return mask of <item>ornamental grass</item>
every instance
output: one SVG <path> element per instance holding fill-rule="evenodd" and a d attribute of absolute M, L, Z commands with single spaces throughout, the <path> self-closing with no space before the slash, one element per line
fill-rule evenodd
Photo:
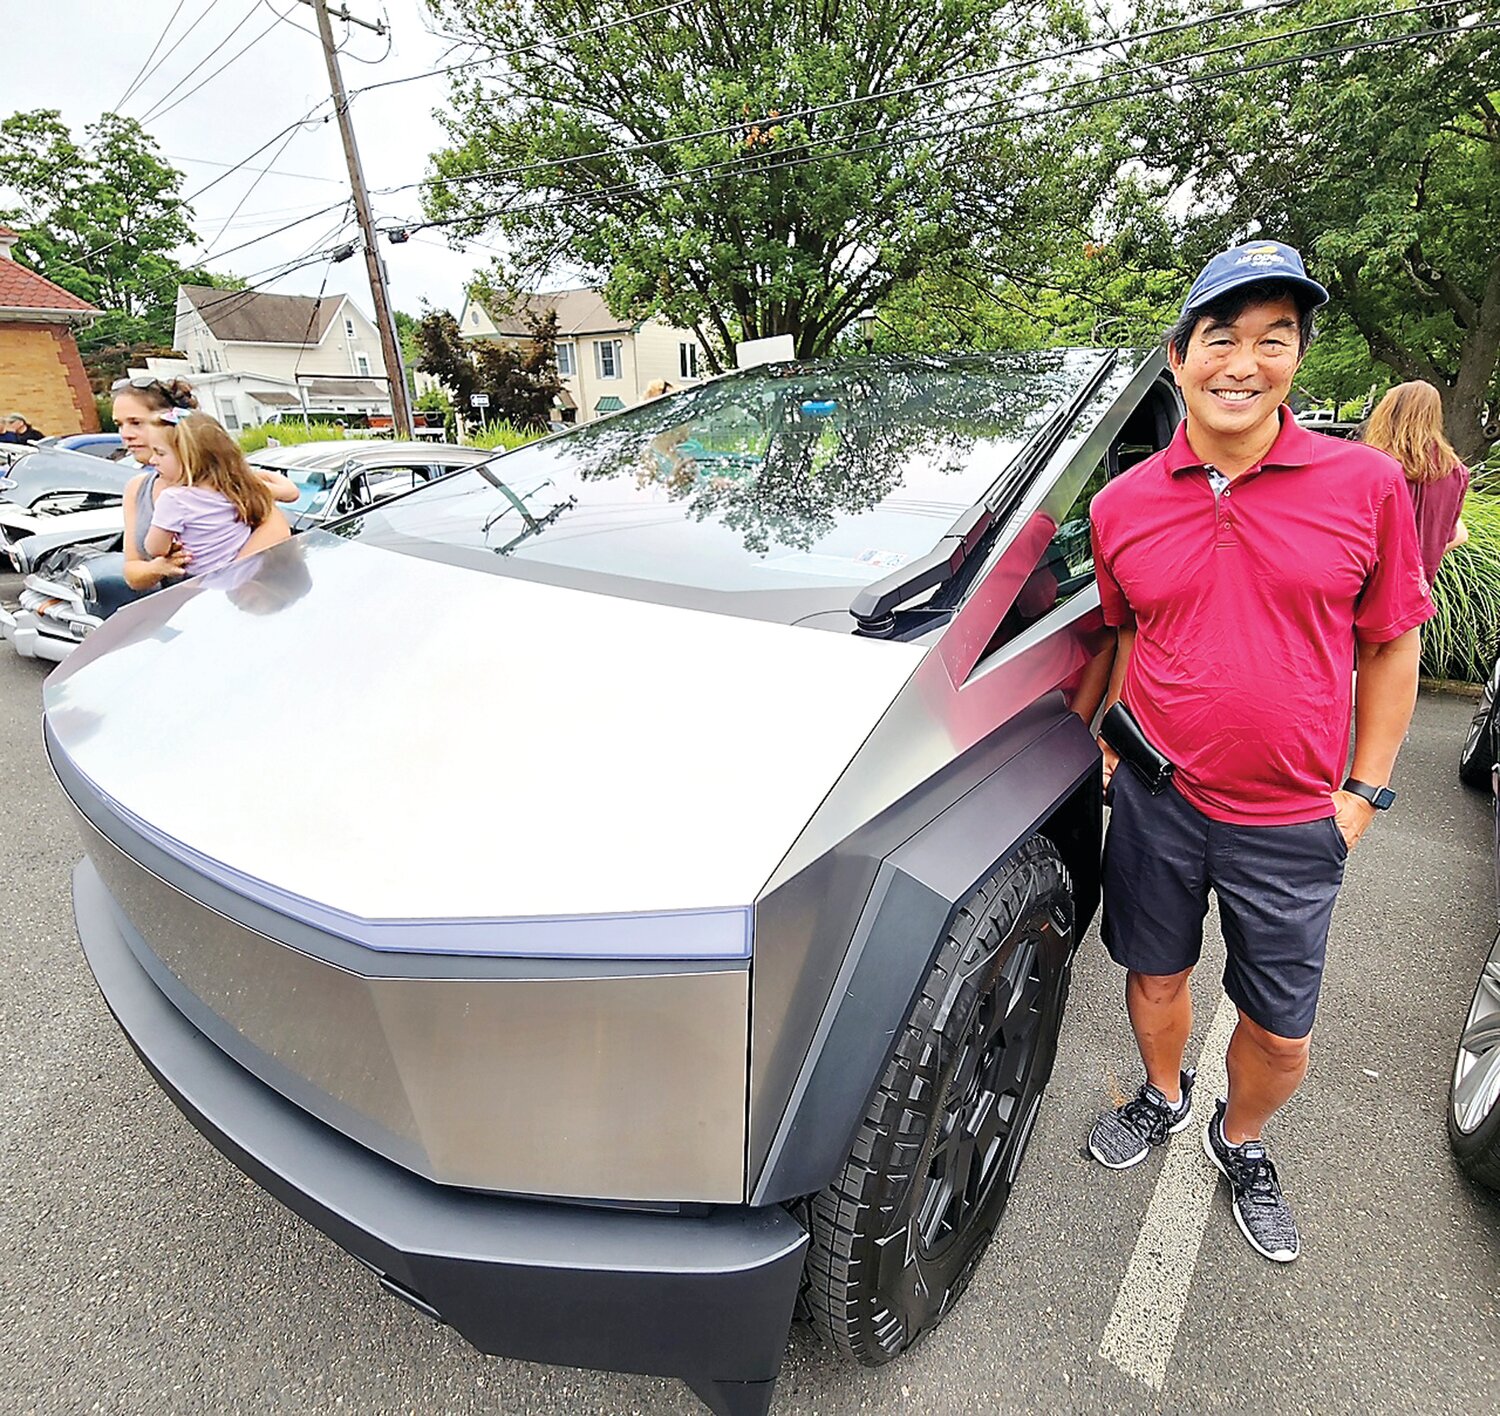
<path fill-rule="evenodd" d="M 1500 633 L 1500 487 L 1494 477 L 1480 477 L 1466 499 L 1462 514 L 1469 531 L 1469 542 L 1445 555 L 1432 590 L 1438 613 L 1424 627 L 1422 637 L 1422 673 L 1434 678 L 1481 682 L 1487 678 L 1495 660 Z"/>

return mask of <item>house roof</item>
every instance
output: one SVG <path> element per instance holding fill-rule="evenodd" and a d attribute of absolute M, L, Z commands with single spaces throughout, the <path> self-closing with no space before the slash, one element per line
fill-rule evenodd
<path fill-rule="evenodd" d="M 601 291 L 585 288 L 522 295 L 515 300 L 515 308 L 497 315 L 489 312 L 499 334 L 506 337 L 529 337 L 532 325 L 550 309 L 557 310 L 559 336 L 569 338 L 583 335 L 627 332 L 635 327 L 631 321 L 619 319 L 611 313 Z"/>
<path fill-rule="evenodd" d="M 303 379 L 310 397 L 357 399 L 383 399 L 389 396 L 387 387 L 382 380 L 355 378 L 334 378 L 322 379 Z"/>
<path fill-rule="evenodd" d="M 340 295 L 317 298 L 256 292 L 238 292 L 199 286 L 182 286 L 181 291 L 203 319 L 214 336 L 223 341 L 298 345 L 313 345 L 320 342 L 347 296 Z"/>
<path fill-rule="evenodd" d="M 58 312 L 80 315 L 94 315 L 102 312 L 97 307 L 14 260 L 0 257 L 0 310 L 13 311 Z M 0 234 L 13 235 L 8 228 L 0 227 Z"/>

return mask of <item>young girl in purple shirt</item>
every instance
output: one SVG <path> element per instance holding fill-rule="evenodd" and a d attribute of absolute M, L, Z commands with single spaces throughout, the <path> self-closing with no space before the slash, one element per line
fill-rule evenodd
<path fill-rule="evenodd" d="M 250 467 L 238 445 L 217 421 L 205 414 L 168 408 L 150 431 L 151 459 L 163 484 L 143 545 L 148 556 L 167 556 L 176 544 L 187 550 L 189 574 L 204 575 L 233 563 L 253 532 L 270 514 L 283 489 Z M 284 483 L 294 499 L 297 490 L 279 476 L 275 482 Z"/>

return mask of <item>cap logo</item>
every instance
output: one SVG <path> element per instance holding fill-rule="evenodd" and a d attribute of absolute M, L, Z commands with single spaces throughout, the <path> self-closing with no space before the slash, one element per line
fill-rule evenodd
<path fill-rule="evenodd" d="M 1259 267 L 1285 264 L 1278 248 L 1274 245 L 1259 245 L 1242 248 L 1242 252 L 1234 262 L 1236 266 L 1254 266 Z"/>

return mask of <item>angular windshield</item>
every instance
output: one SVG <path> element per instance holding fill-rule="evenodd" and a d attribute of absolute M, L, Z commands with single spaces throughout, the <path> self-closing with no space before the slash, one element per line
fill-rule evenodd
<path fill-rule="evenodd" d="M 883 578 L 932 549 L 957 518 L 995 486 L 1029 440 L 1077 393 L 1100 362 L 1097 350 L 1054 351 L 784 366 L 748 371 L 658 399 L 421 489 L 338 527 L 341 534 L 409 553 L 617 594 L 773 619 L 792 619 L 847 604 L 856 589 Z"/>

